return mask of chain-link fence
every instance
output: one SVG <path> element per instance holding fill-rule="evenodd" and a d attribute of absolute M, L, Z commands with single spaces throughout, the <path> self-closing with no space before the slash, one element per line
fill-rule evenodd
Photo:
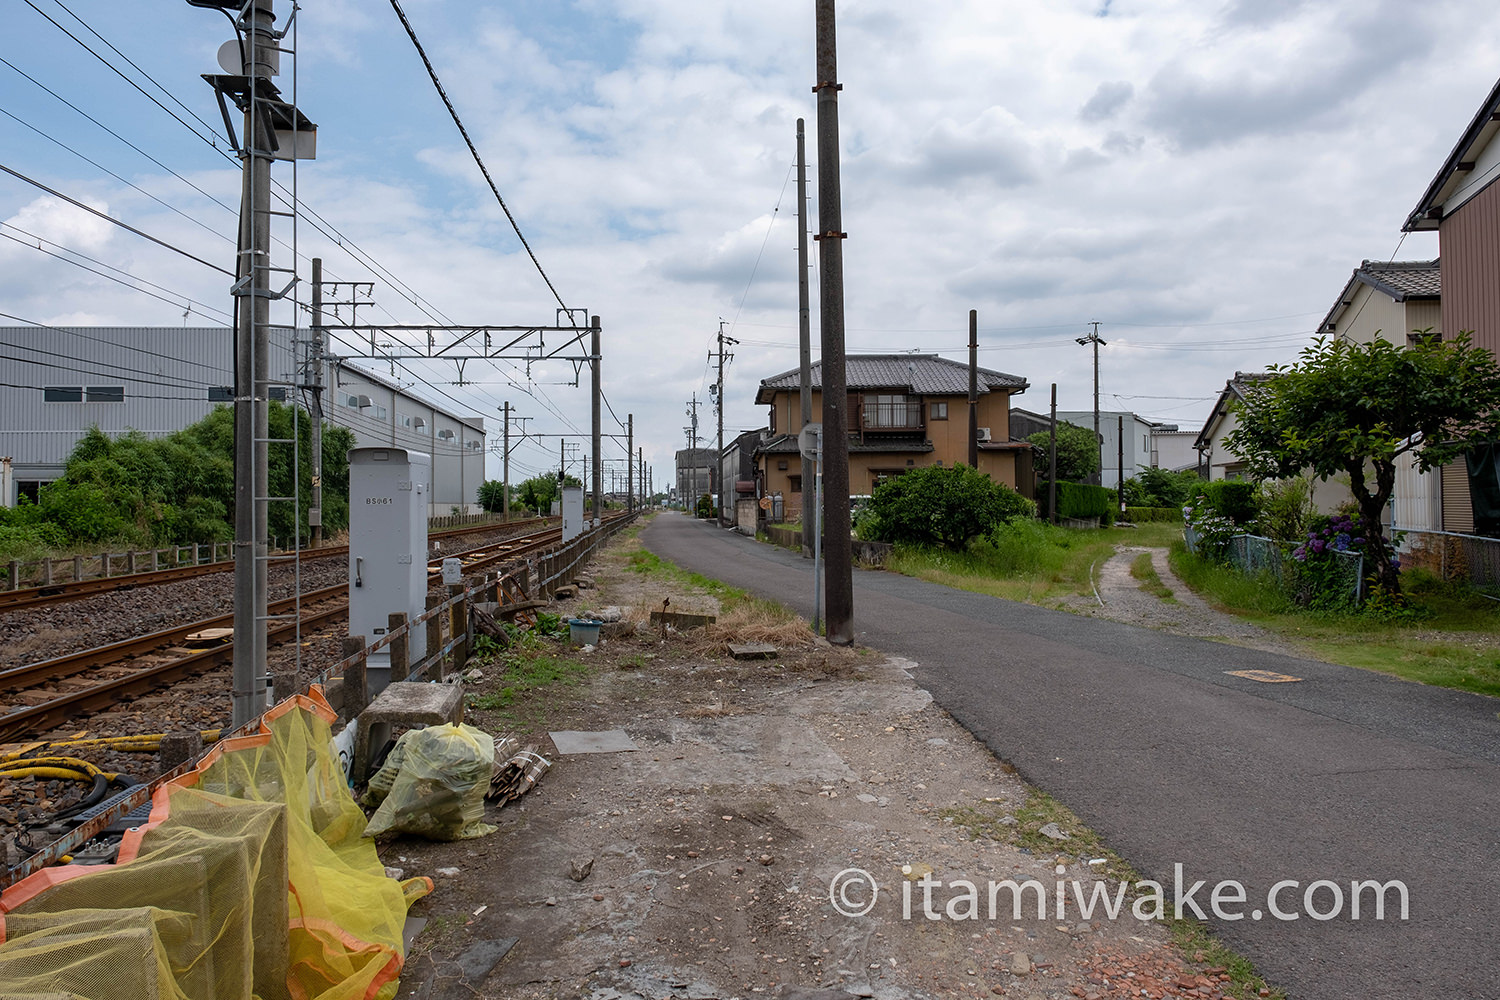
<path fill-rule="evenodd" d="M 1293 546 L 1267 538 L 1246 533 L 1229 537 L 1226 555 L 1229 564 L 1247 576 L 1263 579 L 1300 605 L 1334 605 L 1346 603 L 1358 606 L 1364 599 L 1363 554 L 1349 551 L 1326 551 L 1303 562 L 1292 557 Z M 1188 525 L 1184 526 L 1184 540 L 1190 552 L 1202 555 L 1203 539 Z"/>
<path fill-rule="evenodd" d="M 1500 583 L 1500 539 L 1456 533 L 1399 527 L 1393 530 L 1402 539 L 1399 547 L 1403 566 L 1425 568 L 1446 580 L 1466 580 L 1476 586 Z"/>

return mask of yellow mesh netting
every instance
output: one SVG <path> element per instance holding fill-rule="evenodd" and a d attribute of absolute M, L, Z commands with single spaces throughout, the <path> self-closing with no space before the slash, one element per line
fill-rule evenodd
<path fill-rule="evenodd" d="M 333 714 L 317 689 L 267 712 L 260 734 L 224 742 L 195 772 L 157 790 L 149 823 L 125 836 L 116 866 L 45 869 L 0 894 L 0 991 L 6 996 L 80 997 L 89 1000 L 164 998 L 191 1000 L 391 1000 L 402 963 L 402 930 L 407 906 L 432 888 L 425 878 L 399 883 L 387 878 L 372 843 L 361 836 L 366 819 L 349 794 L 330 737 Z"/>

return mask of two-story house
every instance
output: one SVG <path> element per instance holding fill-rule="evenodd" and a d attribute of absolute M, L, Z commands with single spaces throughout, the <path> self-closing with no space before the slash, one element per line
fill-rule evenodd
<path fill-rule="evenodd" d="M 927 354 L 849 355 L 846 360 L 846 379 L 849 401 L 849 487 L 852 495 L 869 495 L 881 481 L 919 466 L 968 464 L 970 439 L 968 411 L 969 367 L 963 363 Z M 786 500 L 787 517 L 799 516 L 805 484 L 802 480 L 797 436 L 802 428 L 798 368 L 762 380 L 755 401 L 770 407 L 769 436 L 755 452 L 760 481 L 766 494 L 781 494 Z M 1020 377 L 979 367 L 977 374 L 978 469 L 1013 489 L 1017 484 L 1017 457 L 1029 462 L 1030 445 L 1009 440 L 1010 397 L 1026 390 L 1030 383 Z M 813 421 L 822 421 L 821 361 L 811 366 Z"/>
<path fill-rule="evenodd" d="M 1496 83 L 1402 227 L 1404 232 L 1438 231 L 1442 277 L 1440 328 L 1447 337 L 1470 331 L 1474 344 L 1500 356 L 1500 283 L 1496 279 L 1495 262 L 1500 253 L 1500 146 L 1500 85 Z M 1476 448 L 1465 459 L 1440 469 L 1434 522 L 1444 531 L 1490 535 L 1500 534 L 1500 448 L 1490 444 Z"/>

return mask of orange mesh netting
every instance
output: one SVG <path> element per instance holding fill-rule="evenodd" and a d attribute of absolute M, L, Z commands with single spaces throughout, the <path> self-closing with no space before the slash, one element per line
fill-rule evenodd
<path fill-rule="evenodd" d="M 149 822 L 126 834 L 115 866 L 58 866 L 38 872 L 0 894 L 0 991 L 9 996 L 80 997 L 89 1000 L 164 998 L 191 1000 L 389 1000 L 395 996 L 402 959 L 402 930 L 408 904 L 431 890 L 430 880 L 389 880 L 372 842 L 362 837 L 366 817 L 350 796 L 330 735 L 334 714 L 316 687 L 311 695 L 290 699 L 265 714 L 259 734 L 224 741 L 193 772 L 156 790 Z"/>

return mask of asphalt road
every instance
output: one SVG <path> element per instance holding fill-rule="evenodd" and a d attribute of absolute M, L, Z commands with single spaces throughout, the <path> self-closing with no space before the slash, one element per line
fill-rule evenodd
<path fill-rule="evenodd" d="M 916 677 L 941 706 L 1025 778 L 1063 801 L 1148 877 L 1161 880 L 1172 898 L 1175 866 L 1181 864 L 1186 885 L 1207 881 L 1193 896 L 1223 939 L 1297 1000 L 1500 998 L 1500 700 L 1398 681 L 1380 674 L 1251 650 L 991 598 L 880 572 L 854 572 L 856 641 L 919 662 Z M 811 563 L 795 554 L 672 512 L 657 517 L 642 535 L 647 548 L 679 565 L 811 613 Z M 1365 891 L 1360 920 L 1350 919 L 1350 882 L 1401 880 L 1409 891 L 1409 919 L 1402 921 L 1392 893 L 1384 922 L 1372 919 L 1373 892 Z M 1339 885 L 1344 909 L 1330 920 L 1312 919 L 1302 893 L 1318 879 Z M 1224 879 L 1244 884 L 1247 901 L 1221 906 L 1240 921 L 1213 919 L 1208 895 Z M 1296 683 L 1263 683 L 1226 674 L 1250 668 L 1299 677 Z M 1276 894 L 1279 910 L 1304 914 L 1294 922 L 1272 918 L 1267 893 L 1282 879 L 1300 883 Z M 1332 888 L 1317 888 L 1310 909 L 1325 914 L 1335 905 Z"/>

